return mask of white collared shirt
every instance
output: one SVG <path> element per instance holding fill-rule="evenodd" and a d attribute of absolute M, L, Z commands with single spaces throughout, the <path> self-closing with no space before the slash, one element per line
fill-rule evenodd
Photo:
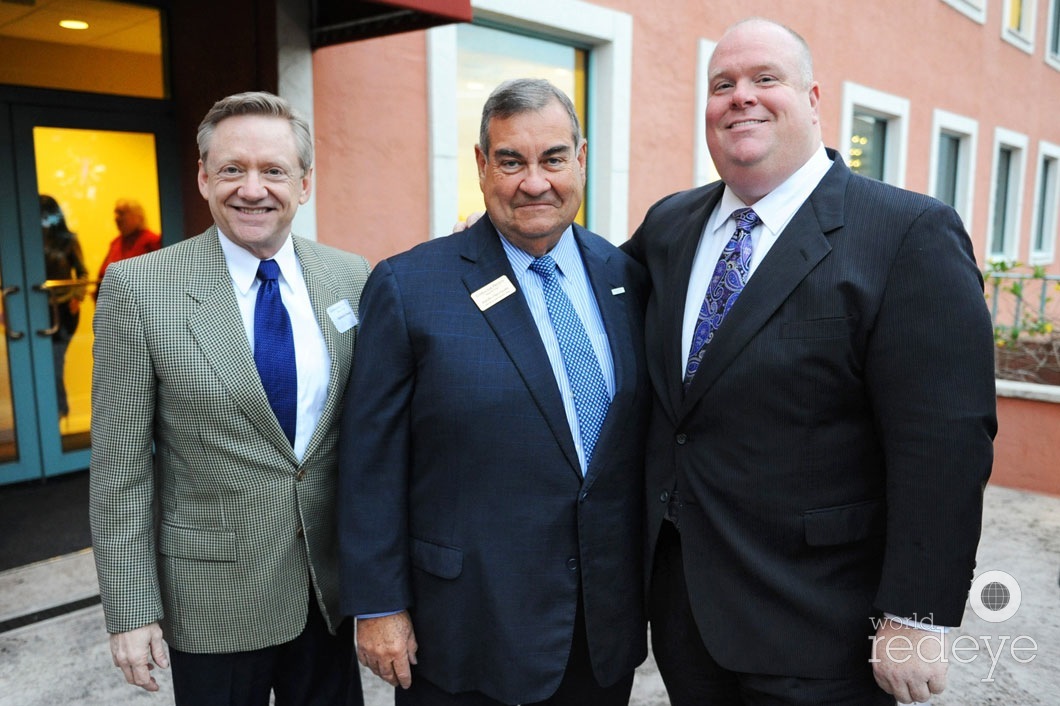
<path fill-rule="evenodd" d="M 760 220 L 752 232 L 752 258 L 747 279 L 751 278 L 757 268 L 795 214 L 816 188 L 832 165 L 822 144 L 806 163 L 779 186 L 752 205 Z M 707 220 L 694 257 L 687 290 L 683 319 L 680 370 L 684 373 L 696 325 L 709 282 L 722 251 L 735 230 L 736 224 L 731 215 L 733 211 L 747 207 L 726 185 L 721 199 Z"/>
<path fill-rule="evenodd" d="M 291 236 L 273 257 L 280 269 L 279 283 L 282 301 L 290 316 L 294 341 L 297 372 L 297 407 L 296 430 L 293 448 L 296 458 L 301 462 L 310 439 L 318 424 L 327 396 L 327 389 L 330 373 L 330 356 L 312 307 L 301 266 L 295 253 Z M 220 243 L 233 284 L 234 291 L 251 351 L 254 352 L 254 312 L 259 282 L 256 275 L 261 260 L 244 248 L 234 243 L 218 229 Z"/>

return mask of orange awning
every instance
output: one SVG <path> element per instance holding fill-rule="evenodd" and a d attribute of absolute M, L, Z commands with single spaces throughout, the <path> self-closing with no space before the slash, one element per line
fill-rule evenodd
<path fill-rule="evenodd" d="M 471 0 L 393 0 L 379 1 L 357 0 L 317 0 L 313 8 L 312 43 L 314 48 L 403 32 L 423 29 L 439 25 L 457 22 L 470 22 L 472 18 Z"/>

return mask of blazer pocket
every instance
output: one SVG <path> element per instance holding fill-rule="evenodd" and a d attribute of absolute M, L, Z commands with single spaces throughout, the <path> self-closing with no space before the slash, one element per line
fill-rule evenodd
<path fill-rule="evenodd" d="M 781 327 L 781 338 L 788 339 L 823 339 L 848 337 L 854 325 L 855 317 L 837 317 L 807 320 L 783 323 Z"/>
<path fill-rule="evenodd" d="M 812 546 L 828 546 L 849 543 L 883 535 L 885 531 L 886 506 L 884 500 L 872 500 L 841 506 L 811 510 L 803 512 L 803 518 L 806 543 Z"/>
<path fill-rule="evenodd" d="M 459 549 L 441 545 L 411 537 L 411 561 L 413 566 L 444 579 L 453 579 L 461 575 L 463 552 Z"/>
<path fill-rule="evenodd" d="M 237 558 L 237 548 L 236 533 L 232 531 L 221 531 L 205 530 L 176 526 L 163 523 L 160 528 L 159 539 L 159 550 L 162 555 L 178 558 L 203 561 L 235 562 Z"/>

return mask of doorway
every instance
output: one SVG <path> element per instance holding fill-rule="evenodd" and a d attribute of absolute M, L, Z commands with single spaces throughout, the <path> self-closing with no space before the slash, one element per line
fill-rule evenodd
<path fill-rule="evenodd" d="M 143 212 L 145 227 L 162 235 L 164 243 L 175 242 L 181 233 L 179 191 L 171 176 L 176 173 L 170 117 L 151 111 L 138 113 L 123 102 L 121 110 L 82 110 L 0 101 L 0 139 L 11 146 L 0 151 L 0 403 L 0 484 L 43 478 L 88 468 L 90 455 L 92 342 L 92 321 L 100 268 L 120 230 L 114 213 L 120 202 L 124 213 L 132 202 Z"/>

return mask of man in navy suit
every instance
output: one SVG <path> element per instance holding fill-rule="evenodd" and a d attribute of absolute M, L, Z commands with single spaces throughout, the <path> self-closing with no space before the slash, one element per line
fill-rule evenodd
<path fill-rule="evenodd" d="M 651 404 L 642 342 L 646 279 L 644 268 L 600 237 L 573 223 L 583 199 L 587 147 L 571 100 L 545 80 L 517 80 L 499 85 L 484 106 L 476 158 L 488 216 L 463 233 L 430 241 L 378 264 L 364 291 L 357 361 L 348 387 L 342 429 L 339 517 L 344 611 L 357 617 L 357 652 L 362 662 L 395 687 L 397 704 L 496 704 L 615 705 L 628 703 L 635 668 L 646 656 L 643 580 L 643 434 Z M 572 336 L 582 342 L 576 367 L 570 351 Z M 595 387 L 583 382 L 590 368 Z"/>
<path fill-rule="evenodd" d="M 648 537 L 652 551 L 649 606 L 654 654 L 674 706 L 736 704 L 866 705 L 926 700 L 946 685 L 941 626 L 959 625 L 972 576 L 981 523 L 982 491 L 990 472 L 996 426 L 991 325 L 971 244 L 955 211 L 937 201 L 853 174 L 822 142 L 810 50 L 794 31 L 763 19 L 750 19 L 728 29 L 710 59 L 706 117 L 708 146 L 722 181 L 667 197 L 653 206 L 625 249 L 648 267 L 652 285 L 645 325 L 650 377 L 654 391 L 647 455 Z"/>

